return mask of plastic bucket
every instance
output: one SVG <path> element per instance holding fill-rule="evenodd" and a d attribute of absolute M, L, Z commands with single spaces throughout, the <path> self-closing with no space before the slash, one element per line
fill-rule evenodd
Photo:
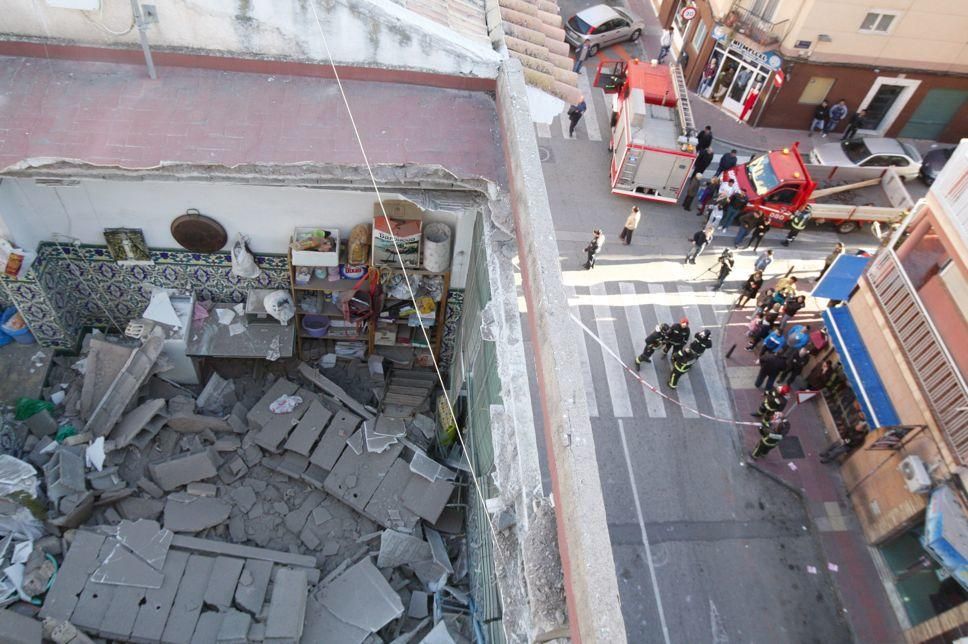
<path fill-rule="evenodd" d="M 424 226 L 423 248 L 424 266 L 425 270 L 432 272 L 445 272 L 450 264 L 451 239 L 452 235 L 451 229 L 447 225 L 440 222 L 434 222 Z"/>
<path fill-rule="evenodd" d="M 304 315 L 301 326 L 306 335 L 310 337 L 317 338 L 325 336 L 330 325 L 330 321 L 329 317 L 321 315 Z"/>
<path fill-rule="evenodd" d="M 34 344 L 35 340 L 28 327 L 25 326 L 23 329 L 15 330 L 7 327 L 7 323 L 17 312 L 16 307 L 8 307 L 0 320 L 0 332 L 11 338 L 16 342 L 22 344 Z"/>

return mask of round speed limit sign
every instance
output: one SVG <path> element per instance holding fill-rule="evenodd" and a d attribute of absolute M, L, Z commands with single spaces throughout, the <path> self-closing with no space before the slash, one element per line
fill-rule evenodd
<path fill-rule="evenodd" d="M 697 13 L 697 10 L 695 6 L 688 6 L 681 9 L 680 13 L 680 17 L 685 21 L 689 21 L 696 17 Z"/>

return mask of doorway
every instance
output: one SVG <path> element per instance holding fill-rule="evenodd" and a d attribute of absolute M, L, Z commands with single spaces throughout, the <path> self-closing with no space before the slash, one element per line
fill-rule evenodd
<path fill-rule="evenodd" d="M 758 86 L 762 87 L 766 79 L 765 75 L 752 66 L 742 62 L 723 100 L 722 107 L 738 116 L 742 113 L 745 100 L 750 90 Z"/>
<path fill-rule="evenodd" d="M 920 84 L 920 80 L 897 78 L 887 78 L 881 77 L 876 80 L 859 107 L 867 111 L 861 127 L 867 134 L 882 135 L 889 129 L 912 96 Z"/>
<path fill-rule="evenodd" d="M 936 140 L 968 99 L 968 91 L 953 89 L 931 89 L 925 96 L 898 136 L 910 138 Z"/>

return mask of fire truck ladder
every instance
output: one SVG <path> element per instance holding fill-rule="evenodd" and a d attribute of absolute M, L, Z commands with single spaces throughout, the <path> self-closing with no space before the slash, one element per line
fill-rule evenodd
<path fill-rule="evenodd" d="M 675 89 L 678 97 L 677 108 L 683 126 L 688 136 L 692 136 L 697 132 L 691 110 L 687 89 L 681 67 L 674 62 L 670 64 L 670 70 L 675 85 Z"/>

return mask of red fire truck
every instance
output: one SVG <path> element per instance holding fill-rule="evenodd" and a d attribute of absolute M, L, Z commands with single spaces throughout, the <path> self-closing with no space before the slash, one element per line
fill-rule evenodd
<path fill-rule="evenodd" d="M 695 156 L 696 134 L 683 77 L 678 65 L 660 65 L 633 59 L 629 61 L 604 61 L 599 64 L 594 85 L 612 96 L 611 134 L 609 150 L 612 154 L 610 176 L 612 193 L 675 204 L 691 172 Z"/>

